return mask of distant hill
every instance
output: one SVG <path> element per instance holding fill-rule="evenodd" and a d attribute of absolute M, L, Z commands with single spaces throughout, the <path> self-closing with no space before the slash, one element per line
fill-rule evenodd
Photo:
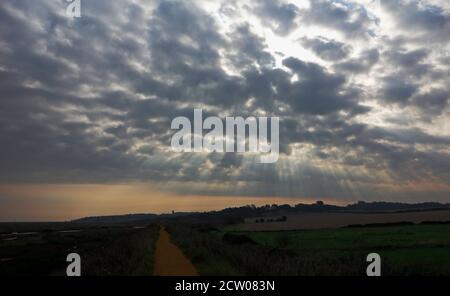
<path fill-rule="evenodd" d="M 145 214 L 141 213 L 142 214 L 132 214 L 120 215 L 100 216 L 86 217 L 70 221 L 76 223 L 119 223 L 136 222 L 149 221 L 157 219 L 168 218 L 168 217 L 173 218 L 196 214 L 194 213 L 184 213 L 162 214 L 153 214 L 149 213 Z"/>
<path fill-rule="evenodd" d="M 450 208 L 450 204 L 444 204 L 433 202 L 429 202 L 413 204 L 402 203 L 390 202 L 373 202 L 369 203 L 360 201 L 360 202 L 346 206 L 345 209 L 351 211 L 374 212 L 397 211 L 418 211 L 431 210 L 448 209 Z"/>
<path fill-rule="evenodd" d="M 187 212 L 167 214 L 136 214 L 90 217 L 83 218 L 71 221 L 77 223 L 116 223 L 139 222 L 167 219 L 179 219 L 183 218 L 187 221 L 196 222 L 207 221 L 210 223 L 232 223 L 241 221 L 245 218 L 275 215 L 281 215 L 305 212 L 337 212 L 372 213 L 395 212 L 428 211 L 450 209 L 450 204 L 431 202 L 413 204 L 393 202 L 359 202 L 345 206 L 328 205 L 321 201 L 311 204 L 299 204 L 292 206 L 287 204 L 283 205 L 268 205 L 257 207 L 253 205 L 249 205 L 241 207 L 228 208 L 218 211 L 213 211 L 200 213 L 196 212 Z"/>
<path fill-rule="evenodd" d="M 158 215 L 152 214 L 129 214 L 125 215 L 119 215 L 105 216 L 101 216 L 87 217 L 71 221 L 73 222 L 80 223 L 113 223 L 134 222 L 146 220 L 150 220 L 155 218 L 159 216 Z"/>

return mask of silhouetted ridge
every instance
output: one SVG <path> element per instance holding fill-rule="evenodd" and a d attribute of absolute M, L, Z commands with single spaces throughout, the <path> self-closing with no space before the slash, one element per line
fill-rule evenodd
<path fill-rule="evenodd" d="M 273 216 L 297 213 L 326 212 L 359 212 L 368 213 L 391 212 L 425 211 L 442 210 L 450 209 L 450 204 L 445 204 L 434 202 L 428 202 L 413 204 L 393 202 L 359 202 L 345 206 L 328 205 L 321 201 L 311 204 L 299 204 L 292 206 L 287 204 L 281 205 L 274 204 L 257 207 L 254 205 L 249 205 L 240 207 L 228 208 L 218 211 L 212 211 L 200 213 L 196 212 L 188 212 L 165 214 L 135 214 L 89 217 L 78 219 L 71 222 L 80 223 L 115 223 L 132 222 L 149 221 L 157 219 L 166 219 L 189 218 L 193 220 L 204 220 L 208 219 L 211 222 L 215 220 L 230 223 L 241 221 L 243 218 L 254 217 Z"/>

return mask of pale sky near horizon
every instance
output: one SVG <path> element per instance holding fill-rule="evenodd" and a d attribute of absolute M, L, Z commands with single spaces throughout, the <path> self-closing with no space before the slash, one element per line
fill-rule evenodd
<path fill-rule="evenodd" d="M 258 206 L 269 204 L 287 204 L 294 205 L 300 203 L 314 203 L 315 199 L 307 199 L 271 197 L 227 196 L 211 196 L 177 195 L 172 193 L 159 191 L 155 185 L 138 183 L 128 184 L 103 185 L 95 184 L 38 184 L 17 186 L 13 185 L 0 185 L 0 201 L 2 205 L 0 209 L 0 222 L 29 221 L 66 221 L 89 216 L 114 215 L 119 215 L 137 213 L 152 213 L 156 214 L 176 212 L 199 212 L 223 209 L 229 207 L 238 207 L 252 204 Z M 341 204 L 343 200 L 323 200 L 333 204 Z M 10 196 L 7 199 L 1 196 Z"/>
<path fill-rule="evenodd" d="M 335 203 L 345 203 L 359 200 L 416 202 L 429 201 L 450 202 L 450 2 L 445 0 L 304 0 L 212 1 L 150 0 L 82 1 L 81 18 L 73 19 L 66 17 L 66 0 L 18 0 L 0 2 L 0 219 L 68 219 L 87 215 L 214 209 L 237 205 L 326 200 Z M 173 153 L 170 148 L 172 118 L 179 116 L 192 118 L 194 108 L 202 108 L 206 116 L 276 116 L 280 118 L 280 160 L 274 164 L 260 164 L 258 155 L 237 153 Z"/>

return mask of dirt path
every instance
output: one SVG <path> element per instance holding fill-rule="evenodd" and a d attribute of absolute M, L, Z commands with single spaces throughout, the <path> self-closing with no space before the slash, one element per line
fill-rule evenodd
<path fill-rule="evenodd" d="M 178 247 L 171 242 L 169 233 L 165 229 L 164 227 L 161 227 L 159 237 L 156 246 L 155 254 L 154 275 L 159 276 L 197 276 L 198 274 L 195 268 Z"/>

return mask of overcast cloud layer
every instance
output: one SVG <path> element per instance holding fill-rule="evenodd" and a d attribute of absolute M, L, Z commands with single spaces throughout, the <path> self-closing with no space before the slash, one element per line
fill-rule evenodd
<path fill-rule="evenodd" d="M 162 189 L 189 194 L 303 197 L 366 200 L 397 200 L 408 201 L 433 200 L 450 202 L 450 77 L 450 6 L 447 0 L 411 1 L 404 0 L 360 1 L 333 0 L 295 1 L 272 0 L 250 1 L 132 1 L 82 0 L 82 18 L 73 20 L 65 16 L 66 0 L 16 0 L 0 2 L 0 179 L 2 183 L 54 182 L 71 183 L 157 182 Z M 192 117 L 194 107 L 202 108 L 207 115 L 228 116 L 280 116 L 281 157 L 277 164 L 259 164 L 259 156 L 243 154 L 177 154 L 170 151 L 170 122 L 177 115 Z"/>

